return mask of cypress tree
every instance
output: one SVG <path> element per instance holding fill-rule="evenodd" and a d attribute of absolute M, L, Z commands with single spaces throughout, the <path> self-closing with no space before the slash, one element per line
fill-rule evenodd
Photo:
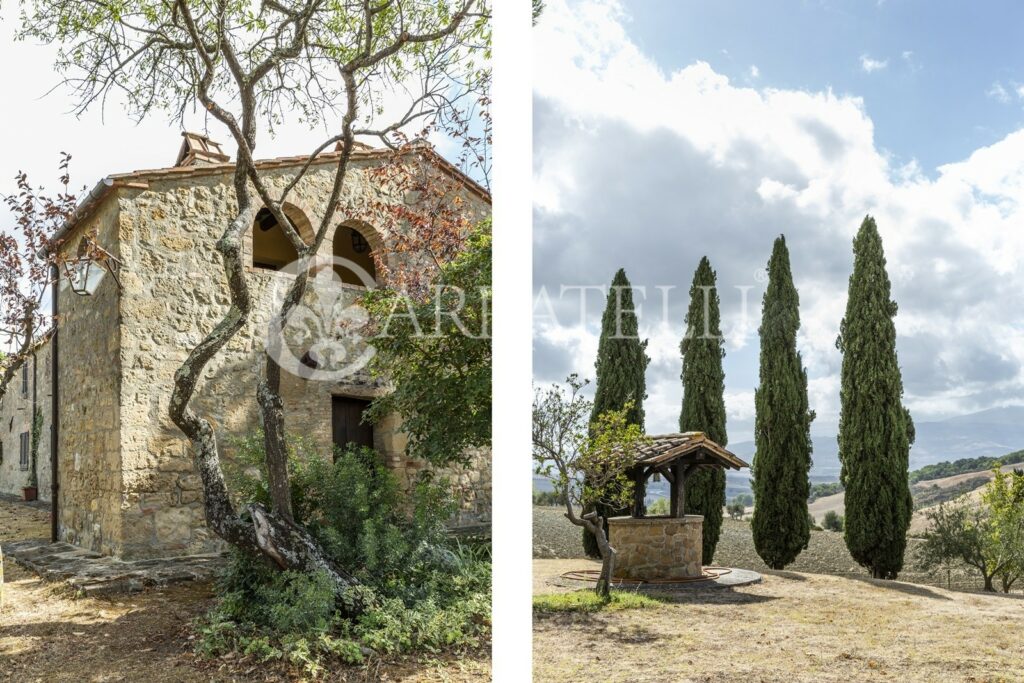
<path fill-rule="evenodd" d="M 683 397 L 679 424 L 681 432 L 694 431 L 704 432 L 710 439 L 723 446 L 727 445 L 726 418 L 724 399 L 724 372 L 721 364 L 725 353 L 720 326 L 720 302 L 716 287 L 716 276 L 707 257 L 703 257 L 695 272 L 690 292 L 690 302 L 685 321 L 687 330 L 681 343 Z M 722 468 L 698 469 L 686 481 L 686 514 L 703 514 L 703 565 L 711 564 L 720 534 L 725 500 L 725 474 Z"/>
<path fill-rule="evenodd" d="M 613 278 L 602 317 L 602 325 L 597 358 L 595 362 L 596 376 L 595 396 L 591 418 L 592 423 L 603 413 L 610 410 L 621 410 L 628 401 L 633 401 L 633 406 L 627 417 L 630 423 L 644 427 L 643 401 L 646 397 L 645 373 L 649 360 L 645 351 L 648 342 L 639 338 L 637 317 L 635 311 L 631 285 L 623 268 L 619 269 Z M 583 543 L 586 554 L 591 557 L 601 556 L 593 534 L 583 530 Z M 598 512 L 605 518 L 629 512 L 602 507 Z"/>
<path fill-rule="evenodd" d="M 810 533 L 807 502 L 810 488 L 809 477 L 812 447 L 809 429 L 815 414 L 808 409 L 807 378 L 796 344 L 797 332 L 800 326 L 798 293 L 792 281 L 789 254 L 783 235 L 775 240 L 768 266 L 768 285 L 763 298 L 762 319 L 760 329 L 760 382 L 755 394 L 755 434 L 756 450 L 752 468 L 755 505 L 752 523 L 753 541 L 758 554 L 771 569 L 782 569 L 794 560 L 808 544 Z"/>
<path fill-rule="evenodd" d="M 908 479 L 909 449 L 913 439 L 913 426 L 909 413 L 902 405 L 902 380 L 897 360 L 894 318 L 898 306 L 890 297 L 890 286 L 881 240 L 874 219 L 867 215 L 853 243 L 854 267 L 849 282 L 849 297 L 837 344 L 843 355 L 841 374 L 841 408 L 838 439 L 842 482 L 845 488 L 845 542 L 852 557 L 876 578 L 895 579 L 902 568 L 907 534 L 913 507 Z"/>

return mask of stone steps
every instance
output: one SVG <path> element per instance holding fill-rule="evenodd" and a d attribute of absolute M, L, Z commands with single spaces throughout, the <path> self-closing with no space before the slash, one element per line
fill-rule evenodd
<path fill-rule="evenodd" d="M 125 561 L 103 555 L 66 543 L 51 543 L 41 540 L 21 540 L 2 544 L 3 555 L 48 581 L 61 581 L 86 596 L 138 592 L 150 587 L 161 587 L 189 581 L 208 581 L 214 578 L 218 570 L 224 566 L 224 555 L 199 555 L 131 561 Z"/>

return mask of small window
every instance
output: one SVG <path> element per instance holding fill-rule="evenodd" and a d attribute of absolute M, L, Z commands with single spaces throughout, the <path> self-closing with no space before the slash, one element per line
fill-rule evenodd
<path fill-rule="evenodd" d="M 26 398 L 29 394 L 28 365 L 27 359 L 22 363 L 21 372 L 21 395 Z"/>
<path fill-rule="evenodd" d="M 20 436 L 20 470 L 29 470 L 30 441 L 30 436 L 29 432 L 23 432 Z"/>

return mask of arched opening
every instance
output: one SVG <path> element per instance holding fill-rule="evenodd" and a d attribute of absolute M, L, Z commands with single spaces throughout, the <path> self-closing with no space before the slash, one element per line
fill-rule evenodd
<path fill-rule="evenodd" d="M 333 254 L 336 260 L 334 270 L 336 274 L 343 283 L 364 287 L 368 284 L 361 275 L 337 259 L 353 263 L 364 271 L 375 283 L 376 275 L 372 244 L 366 233 L 351 225 L 341 225 L 336 230 L 333 242 Z"/>
<path fill-rule="evenodd" d="M 260 209 L 255 218 L 252 230 L 252 267 L 260 269 L 277 271 L 298 259 L 297 253 L 275 217 L 267 207 Z M 309 242 L 311 229 L 305 216 L 291 205 L 285 205 L 284 211 L 302 238 Z"/>

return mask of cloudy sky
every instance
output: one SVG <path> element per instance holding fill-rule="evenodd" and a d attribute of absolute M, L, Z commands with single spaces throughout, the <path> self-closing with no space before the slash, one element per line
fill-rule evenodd
<path fill-rule="evenodd" d="M 661 0 L 550 0 L 534 34 L 534 380 L 555 382 L 574 370 L 592 378 L 603 295 L 591 290 L 581 304 L 580 286 L 606 286 L 617 268 L 624 266 L 642 302 L 640 331 L 649 338 L 647 426 L 652 433 L 676 430 L 681 395 L 679 346 L 692 271 L 705 254 L 717 272 L 728 348 L 725 363 L 730 442 L 751 440 L 763 271 L 775 236 L 785 233 L 801 300 L 802 329 L 798 343 L 808 370 L 815 434 L 834 434 L 838 419 L 840 354 L 834 349 L 852 265 L 851 240 L 865 214 L 875 215 L 882 235 L 899 313 L 896 322 L 907 402 L 917 420 L 932 420 L 999 406 L 1024 404 L 1024 49 L 1019 39 L 1024 5 L 1011 2 L 975 4 L 914 0 L 867 2 L 702 3 Z"/>

